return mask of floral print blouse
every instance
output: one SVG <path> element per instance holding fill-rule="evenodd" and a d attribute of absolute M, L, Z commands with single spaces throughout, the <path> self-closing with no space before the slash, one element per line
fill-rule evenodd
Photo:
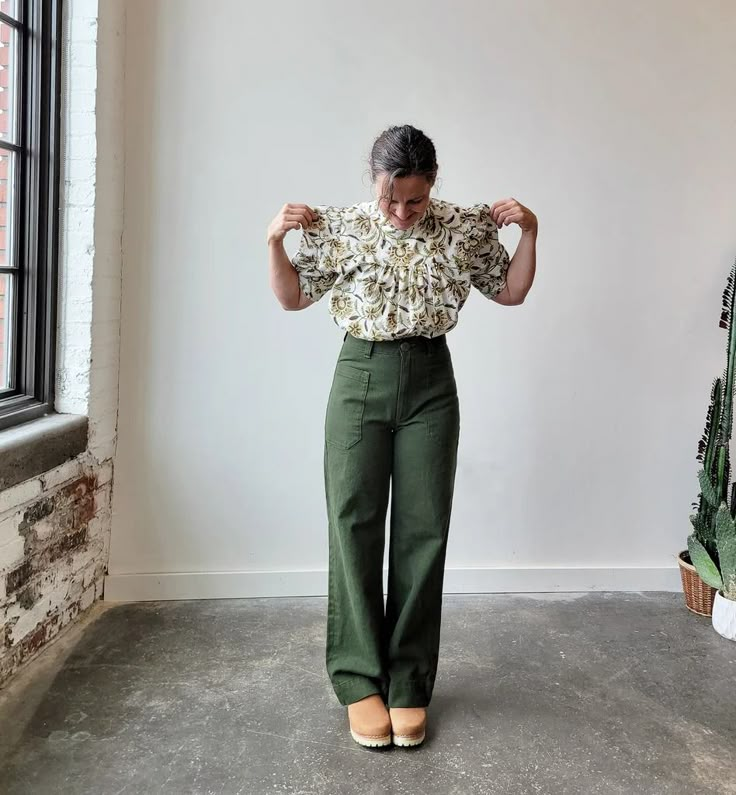
<path fill-rule="evenodd" d="M 432 197 L 423 216 L 407 230 L 397 229 L 381 211 L 377 200 L 358 203 L 345 208 L 323 205 L 314 206 L 318 219 L 302 232 L 299 249 L 292 259 L 302 292 L 314 302 L 330 291 L 329 311 L 337 325 L 354 336 L 371 340 L 386 340 L 415 335 L 434 337 L 450 331 L 458 323 L 458 314 L 474 285 L 488 299 L 505 289 L 510 256 L 498 238 L 498 229 L 490 214 L 490 206 L 484 202 L 465 208 Z"/>

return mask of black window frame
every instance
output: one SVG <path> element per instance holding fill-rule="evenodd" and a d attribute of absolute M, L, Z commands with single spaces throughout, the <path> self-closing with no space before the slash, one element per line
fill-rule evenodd
<path fill-rule="evenodd" d="M 9 264 L 16 276 L 12 308 L 6 306 L 6 312 L 12 311 L 13 344 L 9 360 L 9 371 L 14 374 L 13 388 L 0 390 L 0 430 L 37 418 L 54 411 L 55 387 L 59 220 L 59 186 L 61 134 L 62 0 L 18 0 L 18 20 L 0 12 L 0 20 L 17 29 L 18 79 L 17 120 L 19 135 L 16 145 L 0 138 L 0 150 L 18 152 L 14 177 L 14 197 L 7 191 L 8 219 L 12 205 L 15 244 Z"/>

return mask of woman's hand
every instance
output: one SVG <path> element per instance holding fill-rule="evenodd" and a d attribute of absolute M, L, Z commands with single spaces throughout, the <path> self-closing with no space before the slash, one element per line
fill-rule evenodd
<path fill-rule="evenodd" d="M 499 227 L 514 223 L 518 224 L 523 232 L 536 234 L 538 225 L 537 218 L 533 212 L 513 198 L 496 201 L 491 207 L 491 216 L 494 221 Z"/>
<path fill-rule="evenodd" d="M 315 221 L 318 217 L 317 213 L 306 204 L 296 203 L 286 203 L 268 226 L 267 241 L 269 245 L 273 243 L 282 242 L 287 232 L 291 229 L 305 228 Z"/>

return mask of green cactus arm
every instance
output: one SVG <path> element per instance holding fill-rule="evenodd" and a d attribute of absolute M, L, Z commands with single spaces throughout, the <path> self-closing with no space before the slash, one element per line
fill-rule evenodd
<path fill-rule="evenodd" d="M 723 404 L 721 408 L 719 424 L 720 436 L 717 454 L 717 468 L 715 486 L 721 500 L 727 501 L 728 497 L 730 470 L 728 451 L 732 433 L 734 376 L 736 361 L 736 324 L 734 320 L 734 301 L 736 294 L 736 262 L 734 262 L 728 277 L 726 286 L 723 293 L 722 308 L 719 327 L 727 329 L 728 333 L 727 350 L 727 365 L 724 373 Z"/>
<path fill-rule="evenodd" d="M 726 500 L 729 484 L 728 481 L 729 472 L 728 459 L 728 444 L 719 444 L 718 455 L 717 478 L 717 492 L 719 500 Z"/>
<path fill-rule="evenodd" d="M 716 378 L 712 385 L 710 402 L 703 437 L 699 445 L 698 460 L 702 460 L 705 472 L 712 473 L 717 441 L 720 435 L 721 404 L 722 396 L 722 382 L 720 378 Z"/>
<path fill-rule="evenodd" d="M 698 443 L 698 448 L 696 460 L 703 463 L 703 469 L 710 477 L 710 483 L 717 482 L 716 464 L 716 453 L 720 437 L 721 403 L 723 394 L 722 381 L 720 377 L 714 379 L 712 384 L 704 431 Z M 701 488 L 697 501 L 697 514 L 700 518 L 700 526 L 695 528 L 699 540 L 707 546 L 714 542 L 713 512 L 713 505 L 707 502 Z"/>
<path fill-rule="evenodd" d="M 736 599 L 736 525 L 726 504 L 722 503 L 716 517 L 716 543 L 719 559 L 720 575 L 723 582 L 722 586 L 723 595 L 731 599 Z"/>
<path fill-rule="evenodd" d="M 702 494 L 705 500 L 712 508 L 717 509 L 720 501 L 719 500 L 718 494 L 705 470 L 700 470 L 698 473 L 698 477 Z"/>
<path fill-rule="evenodd" d="M 705 519 L 702 513 L 700 512 L 690 515 L 690 521 L 693 527 L 696 537 L 702 542 L 702 537 L 707 534 L 708 530 L 705 524 Z"/>
<path fill-rule="evenodd" d="M 706 550 L 692 533 L 687 539 L 689 552 L 691 561 L 701 579 L 712 587 L 720 590 L 723 586 L 723 582 L 717 567 Z"/>
<path fill-rule="evenodd" d="M 734 366 L 736 362 L 736 323 L 734 323 L 734 300 L 736 293 L 734 289 L 736 278 L 736 262 L 733 263 L 723 295 L 721 319 L 719 323 L 720 327 L 728 330 L 727 364 L 725 375 L 724 403 L 721 416 L 721 444 L 726 445 L 730 441 L 732 427 L 733 409 Z"/>

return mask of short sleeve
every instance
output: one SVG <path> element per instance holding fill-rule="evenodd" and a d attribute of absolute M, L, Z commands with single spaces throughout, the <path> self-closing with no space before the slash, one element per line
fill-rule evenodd
<path fill-rule="evenodd" d="M 335 208 L 323 207 L 313 207 L 319 217 L 310 227 L 303 229 L 298 250 L 291 260 L 292 264 L 297 272 L 301 291 L 310 299 L 315 302 L 319 300 L 330 290 L 338 275 L 337 264 L 334 249 L 338 231 L 337 224 L 339 218 Z"/>
<path fill-rule="evenodd" d="M 502 292 L 506 286 L 506 277 L 510 262 L 508 251 L 499 240 L 497 226 L 490 214 L 490 205 L 484 203 L 475 206 L 470 222 L 473 227 L 473 234 L 476 244 L 470 259 L 470 276 L 471 284 L 477 288 L 484 296 L 490 299 Z"/>

